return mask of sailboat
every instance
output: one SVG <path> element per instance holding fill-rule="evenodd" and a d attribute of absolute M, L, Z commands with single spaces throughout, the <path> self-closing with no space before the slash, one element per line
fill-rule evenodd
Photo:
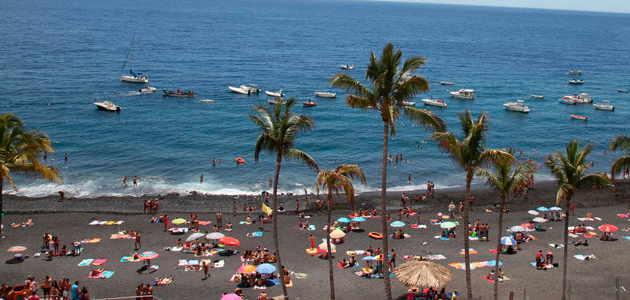
<path fill-rule="evenodd" d="M 148 83 L 148 75 L 141 73 L 137 73 L 133 71 L 133 54 L 135 38 L 135 32 L 131 43 L 131 47 L 121 71 L 120 79 L 125 82 L 138 83 Z M 129 74 L 123 74 L 128 58 L 130 62 Z"/>

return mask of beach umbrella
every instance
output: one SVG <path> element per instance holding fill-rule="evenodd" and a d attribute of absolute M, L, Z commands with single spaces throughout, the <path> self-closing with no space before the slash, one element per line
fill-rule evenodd
<path fill-rule="evenodd" d="M 540 217 L 537 217 L 533 219 L 533 222 L 539 223 L 543 223 L 549 221 Z"/>
<path fill-rule="evenodd" d="M 152 251 L 146 251 L 140 254 L 140 260 L 151 260 L 156 258 L 160 255 Z"/>
<path fill-rule="evenodd" d="M 327 251 L 327 243 L 324 242 L 319 245 L 319 248 L 325 251 Z M 331 243 L 331 251 L 336 249 L 336 246 L 335 245 Z"/>
<path fill-rule="evenodd" d="M 345 237 L 346 234 L 341 230 L 337 229 L 335 230 L 334 230 L 330 233 L 330 237 L 334 239 L 339 239 Z"/>
<path fill-rule="evenodd" d="M 218 240 L 223 244 L 229 246 L 238 246 L 240 245 L 240 241 L 237 240 L 237 239 L 229 237 L 223 237 Z"/>
<path fill-rule="evenodd" d="M 221 300 L 242 300 L 242 298 L 236 294 L 234 293 L 229 293 L 231 294 L 226 294 L 221 297 Z"/>
<path fill-rule="evenodd" d="M 486 266 L 495 266 L 496 264 L 496 260 L 490 260 L 492 261 L 488 261 L 486 264 Z M 503 265 L 502 261 L 499 261 L 499 266 Z"/>
<path fill-rule="evenodd" d="M 510 231 L 515 232 L 521 232 L 526 230 L 523 227 L 519 226 L 514 226 L 510 228 Z"/>
<path fill-rule="evenodd" d="M 618 230 L 619 229 L 615 226 L 608 224 L 604 224 L 606 225 L 601 225 L 599 228 L 599 230 L 606 232 L 614 232 Z"/>
<path fill-rule="evenodd" d="M 205 234 L 203 233 L 194 233 L 190 235 L 186 240 L 188 242 L 193 241 L 197 239 L 205 236 Z"/>
<path fill-rule="evenodd" d="M 344 223 L 349 223 L 350 221 L 351 220 L 345 217 L 343 217 L 336 220 L 339 222 Z"/>
<path fill-rule="evenodd" d="M 404 227 L 405 225 L 405 223 L 400 221 L 395 221 L 390 224 L 393 227 Z"/>
<path fill-rule="evenodd" d="M 533 225 L 530 223 L 524 223 L 520 225 L 521 227 L 525 228 L 529 228 Z"/>
<path fill-rule="evenodd" d="M 181 218 L 177 218 L 170 222 L 173 224 L 178 225 L 179 225 L 183 224 L 187 222 L 186 219 Z"/>
<path fill-rule="evenodd" d="M 11 247 L 6 251 L 11 252 L 21 252 L 27 250 L 27 247 L 21 246 L 15 246 Z"/>
<path fill-rule="evenodd" d="M 551 211 L 562 211 L 562 208 L 558 207 L 552 207 L 548 209 Z"/>
<path fill-rule="evenodd" d="M 436 215 L 439 217 L 442 217 L 443 215 L 444 214 L 440 212 Z"/>
<path fill-rule="evenodd" d="M 363 217 L 359 217 L 361 216 L 357 217 L 356 217 L 351 220 L 351 221 L 358 222 L 363 222 L 367 220 Z"/>
<path fill-rule="evenodd" d="M 527 212 L 531 215 L 540 215 L 538 214 L 540 213 L 535 210 L 530 210 Z"/>
<path fill-rule="evenodd" d="M 378 259 L 374 256 L 367 256 L 363 258 L 362 259 L 362 260 L 367 261 L 375 261 Z"/>
<path fill-rule="evenodd" d="M 401 282 L 409 286 L 416 287 L 431 287 L 439 289 L 445 286 L 454 279 L 452 272 L 446 268 L 434 262 L 422 261 L 410 261 L 394 268 L 393 273 Z"/>
<path fill-rule="evenodd" d="M 253 273 L 257 271 L 257 267 L 253 265 L 245 264 L 238 268 L 238 273 L 247 274 Z"/>
<path fill-rule="evenodd" d="M 543 206 L 539 207 L 538 206 L 537 210 L 543 212 L 548 212 L 549 210 L 549 209 Z"/>
<path fill-rule="evenodd" d="M 505 236 L 501 238 L 501 244 L 504 245 L 508 246 L 512 245 L 516 245 L 517 243 L 513 238 L 508 236 Z"/>
<path fill-rule="evenodd" d="M 457 226 L 456 225 L 454 222 L 444 222 L 440 224 L 440 227 L 445 229 L 449 229 Z"/>
<path fill-rule="evenodd" d="M 267 263 L 263 263 L 256 268 L 256 271 L 262 274 L 270 274 L 275 272 L 276 271 L 276 267 L 274 265 Z"/>
<path fill-rule="evenodd" d="M 217 240 L 226 236 L 222 233 L 218 232 L 211 232 L 213 233 L 208 233 L 206 236 L 207 239 L 212 240 Z"/>

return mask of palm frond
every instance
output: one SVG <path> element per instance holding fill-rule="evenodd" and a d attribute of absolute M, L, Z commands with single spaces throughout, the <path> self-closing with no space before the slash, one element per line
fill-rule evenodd
<path fill-rule="evenodd" d="M 432 113 L 428 110 L 423 109 L 419 109 L 411 107 L 404 107 L 404 113 L 405 117 L 411 120 L 417 124 L 424 126 L 427 129 L 431 129 L 440 132 L 446 131 L 446 122 Z"/>
<path fill-rule="evenodd" d="M 290 160 L 293 160 L 302 163 L 306 165 L 310 168 L 314 168 L 315 170 L 319 172 L 319 167 L 313 158 L 306 153 L 297 149 L 289 149 L 285 152 L 284 153 L 284 157 Z"/>
<path fill-rule="evenodd" d="M 630 168 L 630 156 L 622 156 L 615 160 L 611 167 L 611 176 L 613 180 L 616 175 L 621 173 L 624 170 Z"/>
<path fill-rule="evenodd" d="M 616 135 L 611 141 L 609 145 L 609 149 L 612 151 L 622 150 L 623 151 L 630 152 L 630 136 L 622 135 Z"/>

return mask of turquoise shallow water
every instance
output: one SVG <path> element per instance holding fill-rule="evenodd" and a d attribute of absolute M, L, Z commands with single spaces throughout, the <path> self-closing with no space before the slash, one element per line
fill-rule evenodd
<path fill-rule="evenodd" d="M 40 196 L 65 190 L 68 195 L 80 197 L 112 195 L 199 191 L 210 193 L 256 193 L 267 187 L 267 179 L 273 175 L 274 157 L 265 154 L 257 165 L 253 160 L 253 145 L 259 132 L 247 116 L 256 104 L 266 104 L 266 96 L 246 96 L 230 93 L 226 86 L 252 82 L 266 89 L 284 88 L 286 94 L 305 100 L 318 90 L 332 90 L 327 81 L 345 63 L 357 65 L 352 75 L 362 79 L 371 50 L 379 51 L 390 41 L 407 54 L 427 57 L 427 65 L 417 73 L 431 80 L 430 95 L 448 100 L 448 109 L 430 109 L 447 121 L 451 130 L 458 131 L 457 114 L 467 108 L 476 114 L 482 109 L 492 115 L 488 147 L 513 146 L 541 163 L 547 154 L 561 149 L 571 138 L 594 142 L 595 170 L 606 171 L 615 155 L 603 156 L 606 145 L 615 134 L 628 134 L 629 95 L 615 92 L 617 88 L 628 88 L 630 15 L 580 12 L 375 2 L 281 1 L 160 1 L 108 1 L 104 3 L 38 1 L 7 3 L 0 13 L 0 84 L 5 92 L 0 95 L 0 112 L 14 111 L 32 127 L 48 132 L 58 153 L 52 163 L 62 171 L 64 182 L 61 186 L 24 177 L 18 178 L 21 195 Z M 295 146 L 311 154 L 322 167 L 330 168 L 339 163 L 358 163 L 367 174 L 369 185 L 358 190 L 369 190 L 379 188 L 382 126 L 377 114 L 349 109 L 340 90 L 336 100 L 316 99 L 321 104 L 315 109 L 296 107 L 295 111 L 315 117 L 315 129 L 301 136 Z M 422 187 L 431 179 L 438 187 L 462 186 L 464 178 L 461 171 L 427 139 L 429 133 L 402 120 L 390 144 L 392 153 L 402 152 L 409 162 L 390 167 L 388 182 L 394 191 Z M 118 78 L 134 30 L 136 34 L 135 69 L 149 72 L 152 87 L 172 89 L 193 89 L 200 96 L 193 99 L 176 99 L 153 95 L 137 95 L 138 85 L 122 83 Z M 314 187 L 315 174 L 304 167 L 288 162 L 281 172 L 281 188 L 288 192 Z M 591 105 L 567 106 L 557 103 L 557 97 L 587 91 L 597 102 L 609 98 L 618 108 L 614 113 L 595 111 Z M 478 92 L 476 101 L 450 99 L 442 80 L 455 81 L 455 88 L 473 88 Z M 505 111 L 501 104 L 519 99 L 526 99 L 532 111 L 527 115 Z M 110 100 L 124 107 L 121 113 L 99 112 L 91 104 L 97 100 Z M 578 87 L 567 85 L 569 69 L 583 69 L 585 84 Z M 120 183 L 123 176 L 139 177 L 139 188 L 123 188 Z M 590 116 L 588 123 L 569 119 L 570 112 Z M 248 162 L 236 167 L 233 158 L 241 156 Z M 529 94 L 545 94 L 545 100 L 528 99 Z M 211 158 L 223 158 L 223 163 L 212 168 Z M 199 99 L 214 99 L 215 103 L 201 103 Z M 407 184 L 407 175 L 412 174 L 414 184 Z M 62 161 L 65 151 L 71 156 L 68 162 Z M 201 172 L 205 178 L 203 185 L 198 182 Z M 550 178 L 543 171 L 538 178 Z"/>

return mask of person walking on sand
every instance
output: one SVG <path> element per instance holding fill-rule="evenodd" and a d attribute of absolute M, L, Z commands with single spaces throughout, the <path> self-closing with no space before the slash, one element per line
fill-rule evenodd
<path fill-rule="evenodd" d="M 396 253 L 394 249 L 392 247 L 391 252 L 390 265 L 390 269 L 391 267 L 392 269 L 396 267 Z"/>
<path fill-rule="evenodd" d="M 233 203 L 233 216 L 236 216 L 237 214 L 237 205 L 235 201 Z"/>
<path fill-rule="evenodd" d="M 300 208 L 300 202 L 298 198 L 296 201 L 296 213 L 299 214 Z"/>
<path fill-rule="evenodd" d="M 221 227 L 222 225 L 222 214 L 221 212 L 217 212 L 216 216 L 217 226 Z"/>
<path fill-rule="evenodd" d="M 135 240 L 134 247 L 135 245 L 135 250 L 139 250 L 141 247 L 141 236 L 139 232 L 136 232 Z"/>
<path fill-rule="evenodd" d="M 164 231 L 165 233 L 168 229 L 169 223 L 168 215 L 166 213 L 164 216 Z"/>
<path fill-rule="evenodd" d="M 209 269 L 208 264 L 204 261 L 202 261 L 202 265 L 204 274 L 204 280 L 208 278 L 208 273 Z"/>
<path fill-rule="evenodd" d="M 311 234 L 309 238 L 310 242 L 310 248 L 313 249 L 315 248 L 315 237 L 312 235 Z"/>

